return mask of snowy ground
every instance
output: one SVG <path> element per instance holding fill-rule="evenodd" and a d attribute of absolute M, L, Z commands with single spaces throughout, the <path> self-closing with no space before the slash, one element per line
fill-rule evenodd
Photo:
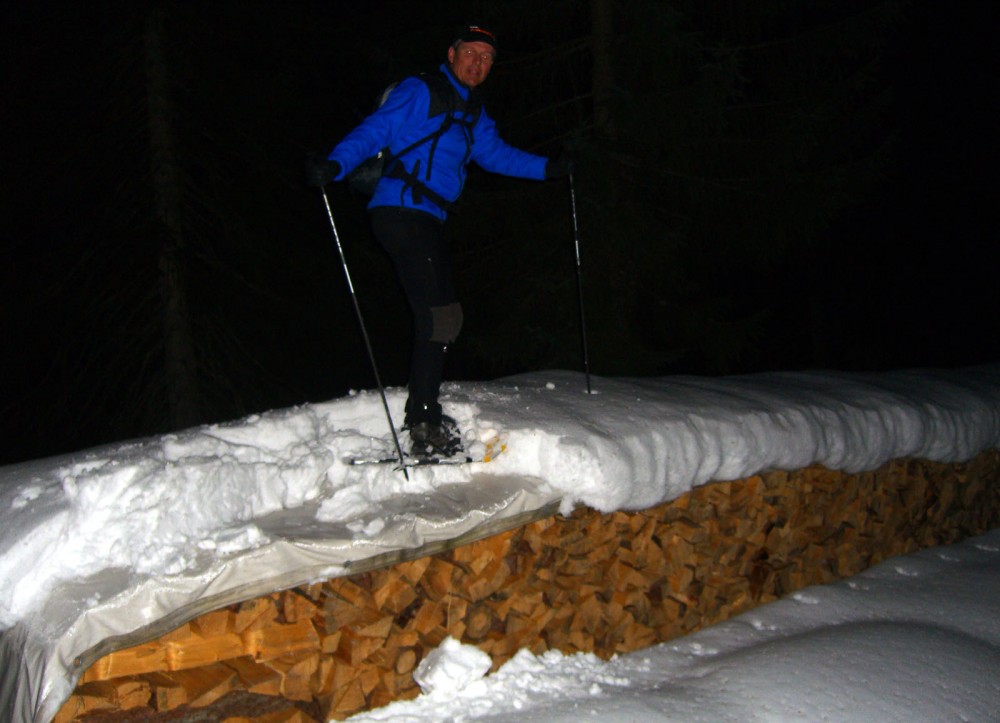
<path fill-rule="evenodd" d="M 353 717 L 351 721 L 393 721 L 397 723 L 462 720 L 573 722 L 591 720 L 607 723 L 658 721 L 698 722 L 797 721 L 993 721 L 1000 719 L 1000 529 L 975 539 L 890 560 L 848 580 L 810 588 L 684 638 L 603 662 L 591 653 L 565 656 L 553 651 L 537 657 L 524 649 L 492 675 L 483 677 L 491 662 L 484 652 L 450 639 L 424 659 L 415 676 L 424 692 L 420 697 Z"/>
<path fill-rule="evenodd" d="M 492 382 L 448 384 L 443 402 L 462 427 L 473 454 L 499 431 L 508 449 L 490 464 L 413 470 L 408 479 L 390 466 L 358 467 L 343 463 L 351 455 L 383 453 L 392 448 L 378 394 L 360 393 L 341 399 L 0 469 L 0 670 L 0 707 L 12 721 L 53 714 L 105 639 L 133 643 L 212 606 L 343 573 L 352 563 L 394 549 L 416 547 L 558 501 L 565 512 L 582 503 L 603 511 L 652 507 L 709 480 L 740 478 L 767 468 L 795 469 L 815 463 L 849 471 L 872 469 L 893 458 L 915 456 L 946 462 L 966 460 L 1000 443 L 1000 366 L 948 372 L 909 371 L 886 374 L 787 373 L 713 379 L 679 377 L 649 380 L 596 379 L 590 396 L 580 374 L 547 372 Z M 388 403 L 399 420 L 405 394 L 391 389 Z"/>

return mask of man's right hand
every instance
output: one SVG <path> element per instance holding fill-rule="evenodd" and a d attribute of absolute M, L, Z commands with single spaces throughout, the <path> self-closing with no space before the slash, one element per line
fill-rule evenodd
<path fill-rule="evenodd" d="M 311 156 L 307 161 L 305 178 L 307 186 L 321 187 L 333 180 L 341 173 L 342 168 L 339 162 L 318 156 Z"/>

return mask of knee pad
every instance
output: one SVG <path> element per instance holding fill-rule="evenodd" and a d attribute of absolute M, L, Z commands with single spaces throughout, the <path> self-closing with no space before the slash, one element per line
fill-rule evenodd
<path fill-rule="evenodd" d="M 460 303 L 453 303 L 448 305 L 431 307 L 433 326 L 430 341 L 445 344 L 451 344 L 457 337 L 463 324 L 463 311 Z"/>

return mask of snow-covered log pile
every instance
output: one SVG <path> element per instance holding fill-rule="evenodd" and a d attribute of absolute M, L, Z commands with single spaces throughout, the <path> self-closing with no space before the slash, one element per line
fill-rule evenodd
<path fill-rule="evenodd" d="M 0 718 L 20 722 L 45 721 L 90 706 L 161 708 L 211 701 L 232 688 L 258 689 L 279 706 L 308 693 L 314 718 L 378 702 L 412 684 L 404 671 L 448 632 L 460 632 L 503 658 L 505 645 L 593 647 L 605 654 L 687 630 L 808 582 L 847 573 L 886 555 L 995 525 L 996 450 L 1000 449 L 1000 365 L 957 370 L 908 370 L 875 374 L 781 372 L 724 378 L 595 379 L 591 395 L 579 373 L 546 371 L 493 381 L 447 384 L 442 399 L 474 456 L 499 434 L 507 448 L 494 462 L 414 469 L 407 478 L 388 464 L 353 466 L 349 458 L 385 455 L 393 446 L 379 394 L 368 392 L 0 469 Z M 401 419 L 406 390 L 389 388 L 387 402 L 394 418 Z"/>
<path fill-rule="evenodd" d="M 682 635 L 803 587 L 850 576 L 888 557 L 956 540 L 1000 526 L 1000 454 L 993 448 L 964 463 L 942 463 L 913 458 L 896 459 L 872 471 L 850 474 L 814 465 L 789 472 L 767 471 L 740 479 L 700 486 L 670 502 L 643 511 L 603 513 L 580 507 L 567 517 L 543 508 L 541 519 L 450 549 L 354 574 L 267 595 L 204 614 L 153 641 L 106 655 L 90 668 L 55 720 L 67 722 L 88 711 L 144 708 L 161 711 L 186 706 L 254 708 L 271 711 L 256 720 L 312 720 L 305 711 L 336 718 L 418 693 L 412 672 L 423 656 L 450 635 L 488 652 L 496 668 L 520 650 L 595 651 L 604 658 Z M 271 696 L 272 704 L 261 707 L 261 696 Z"/>

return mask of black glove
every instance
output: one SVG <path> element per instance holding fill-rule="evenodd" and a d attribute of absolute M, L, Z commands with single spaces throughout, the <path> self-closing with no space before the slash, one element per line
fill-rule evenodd
<path fill-rule="evenodd" d="M 341 172 L 342 168 L 340 163 L 334 160 L 327 160 L 324 156 L 312 155 L 307 161 L 305 177 L 305 181 L 307 186 L 322 187 L 337 177 Z"/>
<path fill-rule="evenodd" d="M 545 178 L 548 180 L 562 178 L 575 172 L 577 164 L 567 151 L 562 151 L 559 155 L 548 160 L 545 167 Z"/>

